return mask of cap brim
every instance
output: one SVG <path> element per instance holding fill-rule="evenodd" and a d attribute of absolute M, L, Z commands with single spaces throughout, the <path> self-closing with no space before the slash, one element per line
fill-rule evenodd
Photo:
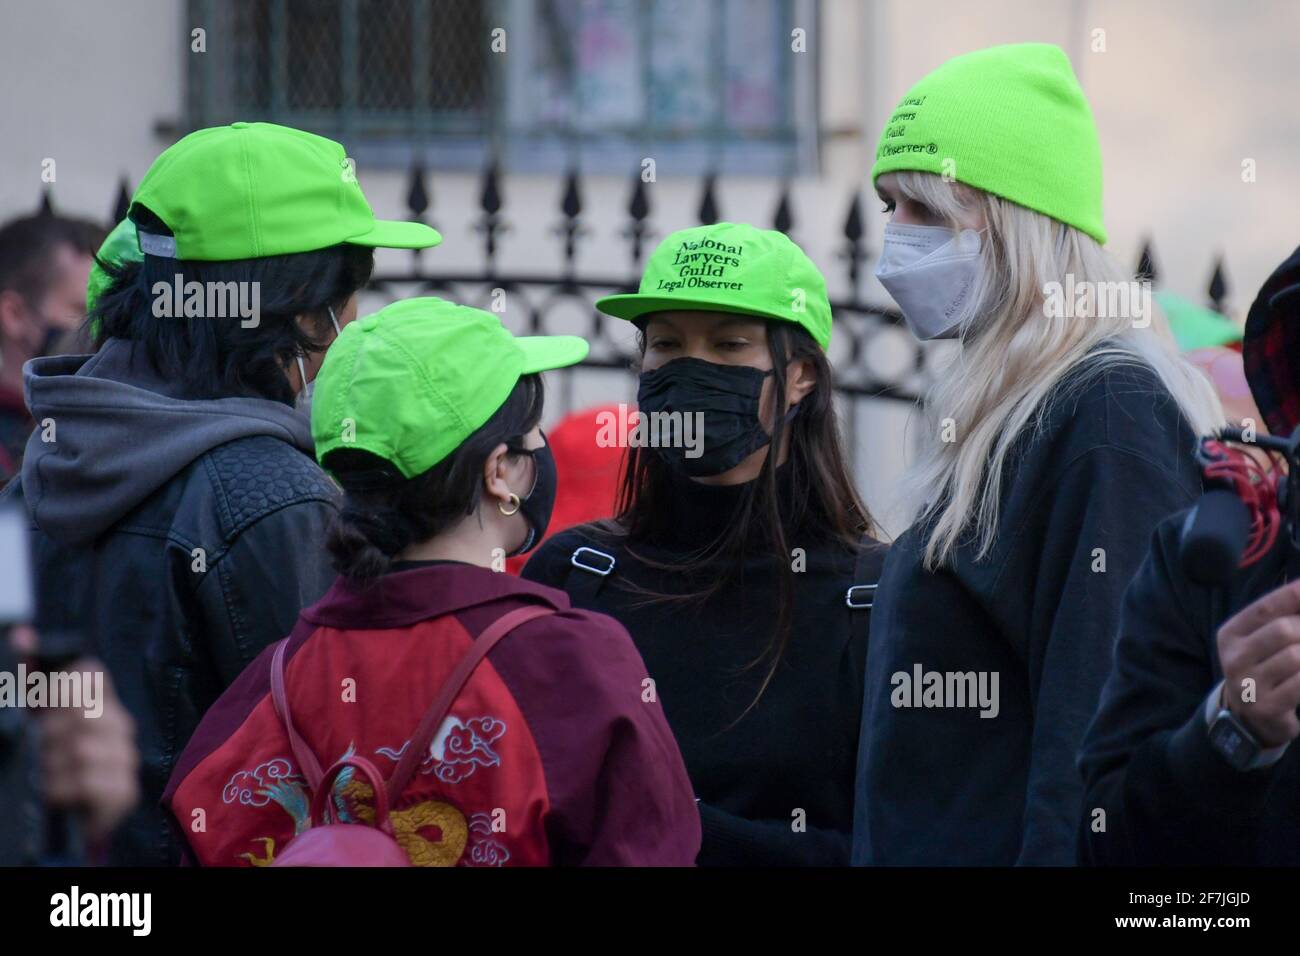
<path fill-rule="evenodd" d="M 433 247 L 441 244 L 442 238 L 437 231 L 422 223 L 387 220 L 376 220 L 371 230 L 358 236 L 347 238 L 346 243 L 379 248 L 419 249 Z"/>
<path fill-rule="evenodd" d="M 650 313 L 670 311 L 698 311 L 723 312 L 754 316 L 760 318 L 792 321 L 789 316 L 747 308 L 739 305 L 701 298 L 697 299 L 679 296 L 669 297 L 630 293 L 607 296 L 596 300 L 595 307 L 603 313 L 630 321 L 634 321 Z"/>
<path fill-rule="evenodd" d="M 524 365 L 520 374 L 530 374 L 573 365 L 582 361 L 589 353 L 589 346 L 586 340 L 578 336 L 558 335 L 556 336 L 536 336 L 516 337 L 514 341 L 522 351 L 524 358 Z"/>

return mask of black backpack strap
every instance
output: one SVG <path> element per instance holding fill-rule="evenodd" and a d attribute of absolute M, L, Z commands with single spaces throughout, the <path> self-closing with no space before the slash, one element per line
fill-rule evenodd
<path fill-rule="evenodd" d="M 601 588 L 616 568 L 617 560 L 612 553 L 584 544 L 575 549 L 570 556 L 570 569 L 564 584 L 564 590 L 576 599 L 573 603 L 578 606 L 588 606 L 593 604 Z"/>
<path fill-rule="evenodd" d="M 883 567 L 887 546 L 865 535 L 859 545 L 855 564 L 853 582 L 846 592 L 845 602 L 852 615 L 854 632 L 865 637 L 870 619 L 870 610 L 873 605 L 877 586 Z"/>

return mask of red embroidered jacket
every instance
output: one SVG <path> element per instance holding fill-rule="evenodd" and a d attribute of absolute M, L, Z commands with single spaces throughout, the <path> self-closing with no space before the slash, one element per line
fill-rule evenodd
<path fill-rule="evenodd" d="M 700 845 L 700 824 L 691 785 L 644 664 L 624 628 L 608 616 L 571 608 L 565 593 L 484 568 L 447 562 L 389 573 L 368 590 L 355 590 L 340 578 L 320 602 L 302 612 L 287 649 L 286 686 L 295 725 L 324 768 L 347 753 L 360 752 L 389 774 L 443 681 L 474 638 L 502 613 L 540 601 L 558 612 L 521 625 L 492 650 L 466 683 L 413 779 L 390 812 L 397 840 L 416 865 L 692 865 Z M 205 865 L 267 865 L 293 836 L 307 827 L 310 796 L 269 693 L 272 648 L 268 647 L 207 712 L 178 763 L 162 799 L 195 859 Z M 372 790 L 365 780 L 343 773 L 332 801 L 342 820 L 373 821 Z"/>

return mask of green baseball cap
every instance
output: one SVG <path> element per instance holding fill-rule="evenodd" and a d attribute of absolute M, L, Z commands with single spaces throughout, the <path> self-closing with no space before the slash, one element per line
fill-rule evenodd
<path fill-rule="evenodd" d="M 142 254 L 139 248 L 136 225 L 128 218 L 123 220 L 110 232 L 101 245 L 92 264 L 87 281 L 86 300 L 87 313 L 92 311 L 98 299 L 108 287 L 110 283 L 109 275 L 99 266 L 100 261 L 115 267 L 120 267 L 131 262 L 138 262 L 142 260 Z"/>
<path fill-rule="evenodd" d="M 165 150 L 154 162 L 135 191 L 130 212 L 144 206 L 166 224 L 172 236 L 139 233 L 140 249 L 147 254 L 185 260 L 226 261 L 314 251 L 343 243 L 372 247 L 427 248 L 441 243 L 441 235 L 423 223 L 377 220 L 361 190 L 341 144 L 307 132 L 273 124 L 237 122 L 227 126 L 196 130 Z"/>
<path fill-rule="evenodd" d="M 650 313 L 672 310 L 696 310 L 728 312 L 793 322 L 805 328 L 825 350 L 831 338 L 831 313 L 824 277 L 799 246 L 779 231 L 759 229 L 748 224 L 721 222 L 672 232 L 660 243 L 648 261 L 637 293 L 606 296 L 596 301 L 596 307 L 607 315 L 634 321 Z"/>
<path fill-rule="evenodd" d="M 578 363 L 588 354 L 588 342 L 577 336 L 514 337 L 493 314 L 433 297 L 403 299 L 345 326 L 330 348 L 315 380 L 312 402 L 312 429 L 318 461 L 337 448 L 363 450 L 390 461 L 407 479 L 423 473 L 451 454 L 502 406 L 522 376 Z"/>

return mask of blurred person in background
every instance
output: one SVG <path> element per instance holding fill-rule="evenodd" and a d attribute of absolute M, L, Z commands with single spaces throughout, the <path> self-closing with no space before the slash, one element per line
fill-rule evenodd
<path fill-rule="evenodd" d="M 325 529 L 337 510 L 337 490 L 313 459 L 308 410 L 311 382 L 330 343 L 355 314 L 357 291 L 370 279 L 374 246 L 430 247 L 441 239 L 425 225 L 376 221 L 337 142 L 272 124 L 238 123 L 194 132 L 163 152 L 143 178 L 130 206 L 140 255 L 102 264 L 109 280 L 91 312 L 96 354 L 36 359 L 28 364 L 24 381 L 38 429 L 29 440 L 21 474 L 4 492 L 22 498 L 31 517 L 37 588 L 36 626 L 43 638 L 71 650 L 79 641 L 104 662 L 137 725 L 141 757 L 141 803 L 113 840 L 111 863 L 164 865 L 176 862 L 180 852 L 157 804 L 176 759 L 206 709 L 263 647 L 288 633 L 301 608 L 320 598 L 334 577 L 323 549 Z"/>
<path fill-rule="evenodd" d="M 918 460 L 903 484 L 914 497 L 916 521 L 892 546 L 877 591 L 863 710 L 853 862 L 872 865 L 1074 865 L 1082 787 L 1075 758 L 1110 668 L 1123 590 L 1138 567 L 1155 524 L 1200 495 L 1200 473 L 1193 456 L 1197 434 L 1222 425 L 1222 412 L 1208 380 L 1178 356 L 1164 320 L 1143 309 L 1143 293 L 1103 250 L 1101 155 L 1092 113 L 1064 51 L 1050 44 L 1015 44 L 957 56 L 918 82 L 903 98 L 883 129 L 871 177 L 890 217 L 876 273 L 917 339 L 956 338 L 961 346 L 926 394 Z"/>
<path fill-rule="evenodd" d="M 13 700 L 0 707 L 0 867 L 55 862 L 65 864 L 96 863 L 103 859 L 107 839 L 139 799 L 138 764 L 134 722 L 123 706 L 106 674 L 94 716 L 84 708 L 51 706 L 36 710 L 15 706 Z M 26 666 L 28 675 L 40 666 L 38 634 L 27 624 L 0 629 L 0 672 L 13 680 L 16 693 L 25 693 L 26 688 L 17 684 L 20 662 Z M 103 663 L 85 657 L 57 670 L 64 672 L 103 672 Z M 13 573 L 14 552 L 0 553 L 0 572 Z"/>
<path fill-rule="evenodd" d="M 18 473 L 33 421 L 23 396 L 22 367 L 30 359 L 76 349 L 76 338 L 85 318 L 87 281 L 95 252 L 104 237 L 104 231 L 92 223 L 44 212 L 10 221 L 0 228 L 0 488 Z"/>

